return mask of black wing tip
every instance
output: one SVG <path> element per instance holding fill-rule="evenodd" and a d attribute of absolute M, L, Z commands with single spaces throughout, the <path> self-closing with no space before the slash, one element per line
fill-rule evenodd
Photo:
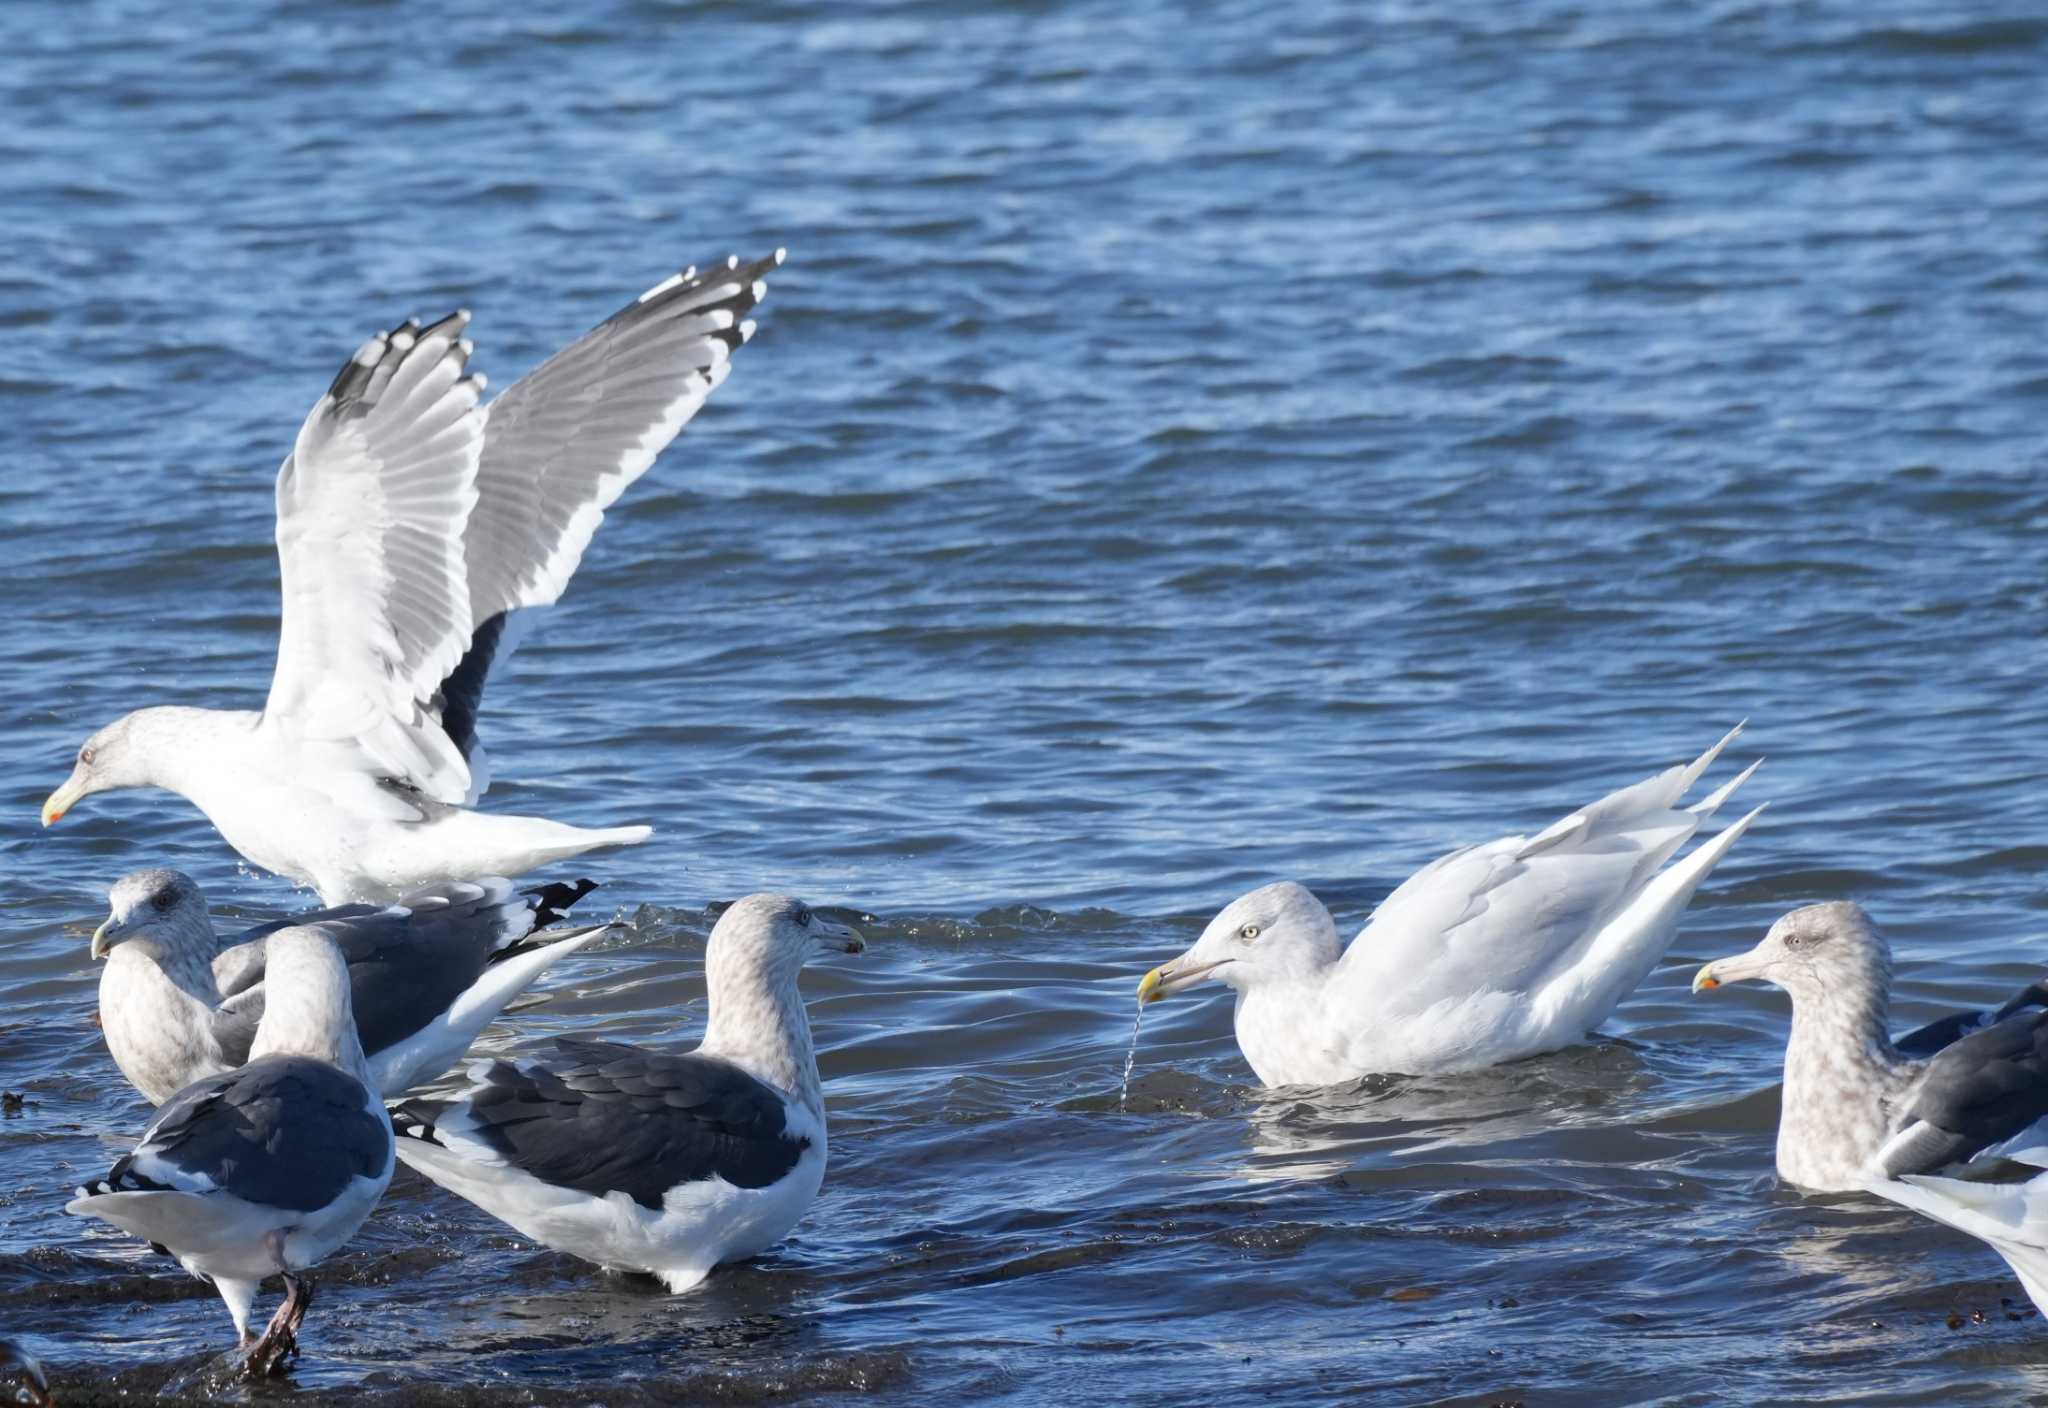
<path fill-rule="evenodd" d="M 395 1139 L 443 1145 L 436 1126 L 446 1106 L 438 1102 L 416 1099 L 386 1106 L 386 1110 Z"/>
<path fill-rule="evenodd" d="M 571 908 L 599 886 L 589 878 L 579 878 L 573 881 L 556 881 L 522 892 L 533 900 L 533 919 L 529 933 L 546 929 L 562 922 Z"/>
<path fill-rule="evenodd" d="M 678 304 L 687 302 L 689 312 L 696 313 L 714 309 L 730 311 L 733 324 L 713 334 L 734 350 L 751 338 L 755 326 L 743 316 L 765 299 L 768 289 L 763 277 L 781 266 L 787 258 L 786 248 L 779 247 L 768 255 L 746 261 L 736 254 L 702 270 L 693 265 L 650 287 L 616 317 L 622 319 L 657 315 Z M 691 300 L 708 287 L 737 286 L 724 296 L 704 303 Z"/>
<path fill-rule="evenodd" d="M 423 327 L 419 317 L 409 318 L 387 331 L 375 333 L 359 347 L 329 385 L 327 396 L 336 410 L 344 409 L 361 397 L 384 362 L 395 354 L 402 360 L 421 341 L 443 334 L 450 334 L 450 349 L 444 356 L 456 356 L 465 367 L 474 347 L 460 335 L 472 318 L 468 308 L 460 308 Z M 472 374 L 480 394 L 485 381 L 481 374 Z"/>

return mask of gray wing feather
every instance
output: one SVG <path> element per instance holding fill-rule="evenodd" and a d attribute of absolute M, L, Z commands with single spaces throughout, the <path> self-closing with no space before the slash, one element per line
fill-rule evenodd
<path fill-rule="evenodd" d="M 476 720 L 490 669 L 508 650 L 506 616 L 517 609 L 551 604 L 560 597 L 609 506 L 648 469 L 728 374 L 731 355 L 752 333 L 746 317 L 765 293 L 762 276 L 781 263 L 781 252 L 741 266 L 736 260 L 700 275 L 693 270 L 655 287 L 513 385 L 489 404 L 477 481 L 478 498 L 463 531 L 473 633 L 466 652 L 443 680 L 436 701 L 444 731 L 464 757 L 473 761 Z"/>
<path fill-rule="evenodd" d="M 2048 1010 L 2048 982 L 2037 980 L 2023 988 L 1997 1009 L 1975 1010 L 1952 1014 L 1928 1024 L 1896 1040 L 1894 1045 L 1901 1054 L 1916 1059 L 1927 1059 L 1963 1037 L 2027 1010 Z"/>
<path fill-rule="evenodd" d="M 495 960 L 517 944 L 531 928 L 532 904 L 506 881 L 494 878 L 479 882 L 450 882 L 411 893 L 393 907 L 351 906 L 317 912 L 254 930 L 221 956 L 236 955 L 238 986 L 217 1012 L 214 1026 L 226 1052 L 232 1035 L 244 1057 L 263 1007 L 263 967 L 260 948 L 272 934 L 289 927 L 314 928 L 336 943 L 349 967 L 353 1010 L 365 1053 L 376 1054 L 413 1035 L 446 1012 Z M 215 960 L 218 979 L 223 959 Z"/>
<path fill-rule="evenodd" d="M 1962 1038 L 1938 1053 L 1910 1095 L 1905 1127 L 1880 1151 L 1879 1164 L 1888 1177 L 1930 1172 L 1977 1155 L 2025 1130 L 2048 1114 L 2048 1011 L 2026 1011 Z"/>
<path fill-rule="evenodd" d="M 741 1188 L 763 1188 L 789 1174 L 810 1142 L 788 1135 L 785 1102 L 775 1091 L 729 1062 L 697 1054 L 669 1055 L 611 1043 L 556 1039 L 548 1064 L 493 1062 L 476 1073 L 478 1083 L 458 1102 L 410 1100 L 397 1109 L 402 1123 L 422 1129 L 427 1138 L 452 1106 L 464 1110 L 476 1132 L 504 1161 L 550 1184 L 593 1194 L 622 1190 L 643 1206 L 658 1208 L 671 1187 L 717 1176 Z"/>
<path fill-rule="evenodd" d="M 332 1204 L 356 1176 L 376 1178 L 390 1163 L 391 1143 L 388 1127 L 368 1110 L 363 1085 L 335 1067 L 306 1057 L 272 1056 L 189 1085 L 163 1106 L 135 1151 L 117 1162 L 98 1191 L 142 1191 L 172 1186 L 150 1176 L 166 1169 L 211 1181 L 219 1189 L 252 1202 L 297 1211 L 313 1211 Z"/>

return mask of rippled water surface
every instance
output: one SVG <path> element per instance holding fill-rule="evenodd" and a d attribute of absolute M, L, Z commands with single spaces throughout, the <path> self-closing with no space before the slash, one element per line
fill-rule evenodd
<path fill-rule="evenodd" d="M 762 1401 L 1492 1404 L 1999 1404 L 2048 1399 L 2048 1332 L 1988 1250 L 1886 1205 L 1794 1197 L 1769 1172 L 1785 1003 L 1770 991 L 1687 997 L 1687 975 L 1799 902 L 1860 897 L 1902 951 L 1902 1022 L 2009 988 L 2047 957 L 2042 422 L 2048 407 L 2048 27 L 2033 4 L 906 4 L 500 6 L 19 4 L 2 9 L 0 507 L 6 522 L 0 1080 L 27 1100 L 0 1123 L 0 1325 L 46 1357 L 68 1401 L 194 1385 L 231 1330 L 210 1289 L 58 1209 L 144 1122 L 97 1038 L 85 939 L 121 871 L 175 863 L 236 914 L 272 915 L 308 898 L 242 869 L 192 808 L 161 793 L 97 797 L 46 835 L 35 812 L 86 732 L 137 704 L 260 700 L 275 640 L 270 477 L 304 411 L 370 328 L 462 304 L 498 386 L 681 263 L 790 247 L 731 383 L 608 521 L 571 592 L 488 699 L 494 808 L 657 825 L 655 842 L 586 866 L 630 925 L 490 1043 L 567 1030 L 688 1044 L 701 1022 L 705 906 L 768 886 L 875 913 L 870 953 L 808 974 L 834 1133 L 825 1194 L 789 1244 L 678 1299 L 535 1248 L 403 1170 L 361 1239 L 327 1268 L 294 1380 L 258 1398 L 371 1403 Z M 1489 1074 L 1268 1093 L 1252 1087 L 1219 990 L 1149 1012 L 1122 1105 L 1134 981 L 1253 883 L 1302 878 L 1353 928 L 1400 878 L 1450 845 L 1525 829 L 1700 748 L 1741 717 L 1767 814 L 1698 897 L 1671 956 L 1592 1044 Z"/>

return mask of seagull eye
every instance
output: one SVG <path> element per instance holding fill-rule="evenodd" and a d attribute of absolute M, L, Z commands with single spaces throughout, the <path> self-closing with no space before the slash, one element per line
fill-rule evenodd
<path fill-rule="evenodd" d="M 1248 942 L 1255 940 L 1261 932 L 1260 928 L 1256 923 L 1244 925 L 1239 932 L 1240 939 Z"/>
<path fill-rule="evenodd" d="M 795 923 L 801 927 L 809 927 L 812 920 L 812 912 L 807 905 L 798 904 L 791 915 Z"/>
<path fill-rule="evenodd" d="M 1795 949 L 1805 947 L 1807 937 L 1803 934 L 1795 933 L 1786 936 L 1784 941 L 1787 947 Z"/>
<path fill-rule="evenodd" d="M 79 756 L 79 762 L 84 765 L 89 766 L 93 763 L 95 754 L 93 749 L 89 747 L 81 748 Z"/>
<path fill-rule="evenodd" d="M 176 898 L 175 893 L 169 889 L 157 891 L 151 898 L 151 903 L 154 909 L 160 912 L 168 912 L 174 905 Z"/>

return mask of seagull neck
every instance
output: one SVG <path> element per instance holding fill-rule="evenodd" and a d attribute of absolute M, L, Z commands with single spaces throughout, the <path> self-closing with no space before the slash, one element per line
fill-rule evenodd
<path fill-rule="evenodd" d="M 763 973 L 757 965 L 714 962 L 707 969 L 709 1018 L 699 1052 L 729 1061 L 777 1089 L 792 1093 L 822 1120 L 822 1092 L 807 1015 L 794 975 L 783 977 Z"/>
<path fill-rule="evenodd" d="M 1881 984 L 1856 992 L 1833 988 L 1795 998 L 1786 1052 L 1776 1159 L 1780 1174 L 1795 1184 L 1821 1190 L 1845 1191 L 1857 1186 L 1863 1167 L 1888 1135 L 1886 1104 L 1912 1076 L 1912 1067 L 1889 1041 L 1886 997 Z"/>
<path fill-rule="evenodd" d="M 257 712 L 162 706 L 138 710 L 129 720 L 130 748 L 134 757 L 142 761 L 145 774 L 139 784 L 176 792 L 207 808 L 201 798 L 222 782 L 237 785 L 240 779 L 223 776 L 215 761 L 239 739 L 251 733 L 262 717 Z"/>
<path fill-rule="evenodd" d="M 1802 1066 L 1841 1060 L 1845 1052 L 1853 1061 L 1889 1070 L 1904 1062 L 1890 1040 L 1887 985 L 1881 980 L 1863 984 L 1832 985 L 1798 995 L 1793 1003 L 1791 1031 L 1787 1051 L 1788 1079 L 1796 1052 Z"/>
<path fill-rule="evenodd" d="M 165 1004 L 184 1011 L 183 1018 L 167 1023 L 159 1016 L 150 1018 L 150 1026 L 177 1027 L 181 1022 L 203 1026 L 222 1000 L 210 964 L 193 955 L 176 949 L 154 954 L 133 941 L 117 945 L 107 956 L 101 982 L 101 1005 L 123 1007 L 134 996 L 156 1007 Z M 102 1024 L 105 1028 L 108 1020 L 103 1012 Z"/>
<path fill-rule="evenodd" d="M 1263 1084 L 1270 1086 L 1293 1084 L 1335 1084 L 1356 1074 L 1345 1067 L 1334 1047 L 1318 1038 L 1324 1030 L 1322 1007 L 1327 969 L 1317 973 L 1290 976 L 1266 975 L 1261 980 L 1238 990 L 1233 1024 L 1241 1052 Z"/>

